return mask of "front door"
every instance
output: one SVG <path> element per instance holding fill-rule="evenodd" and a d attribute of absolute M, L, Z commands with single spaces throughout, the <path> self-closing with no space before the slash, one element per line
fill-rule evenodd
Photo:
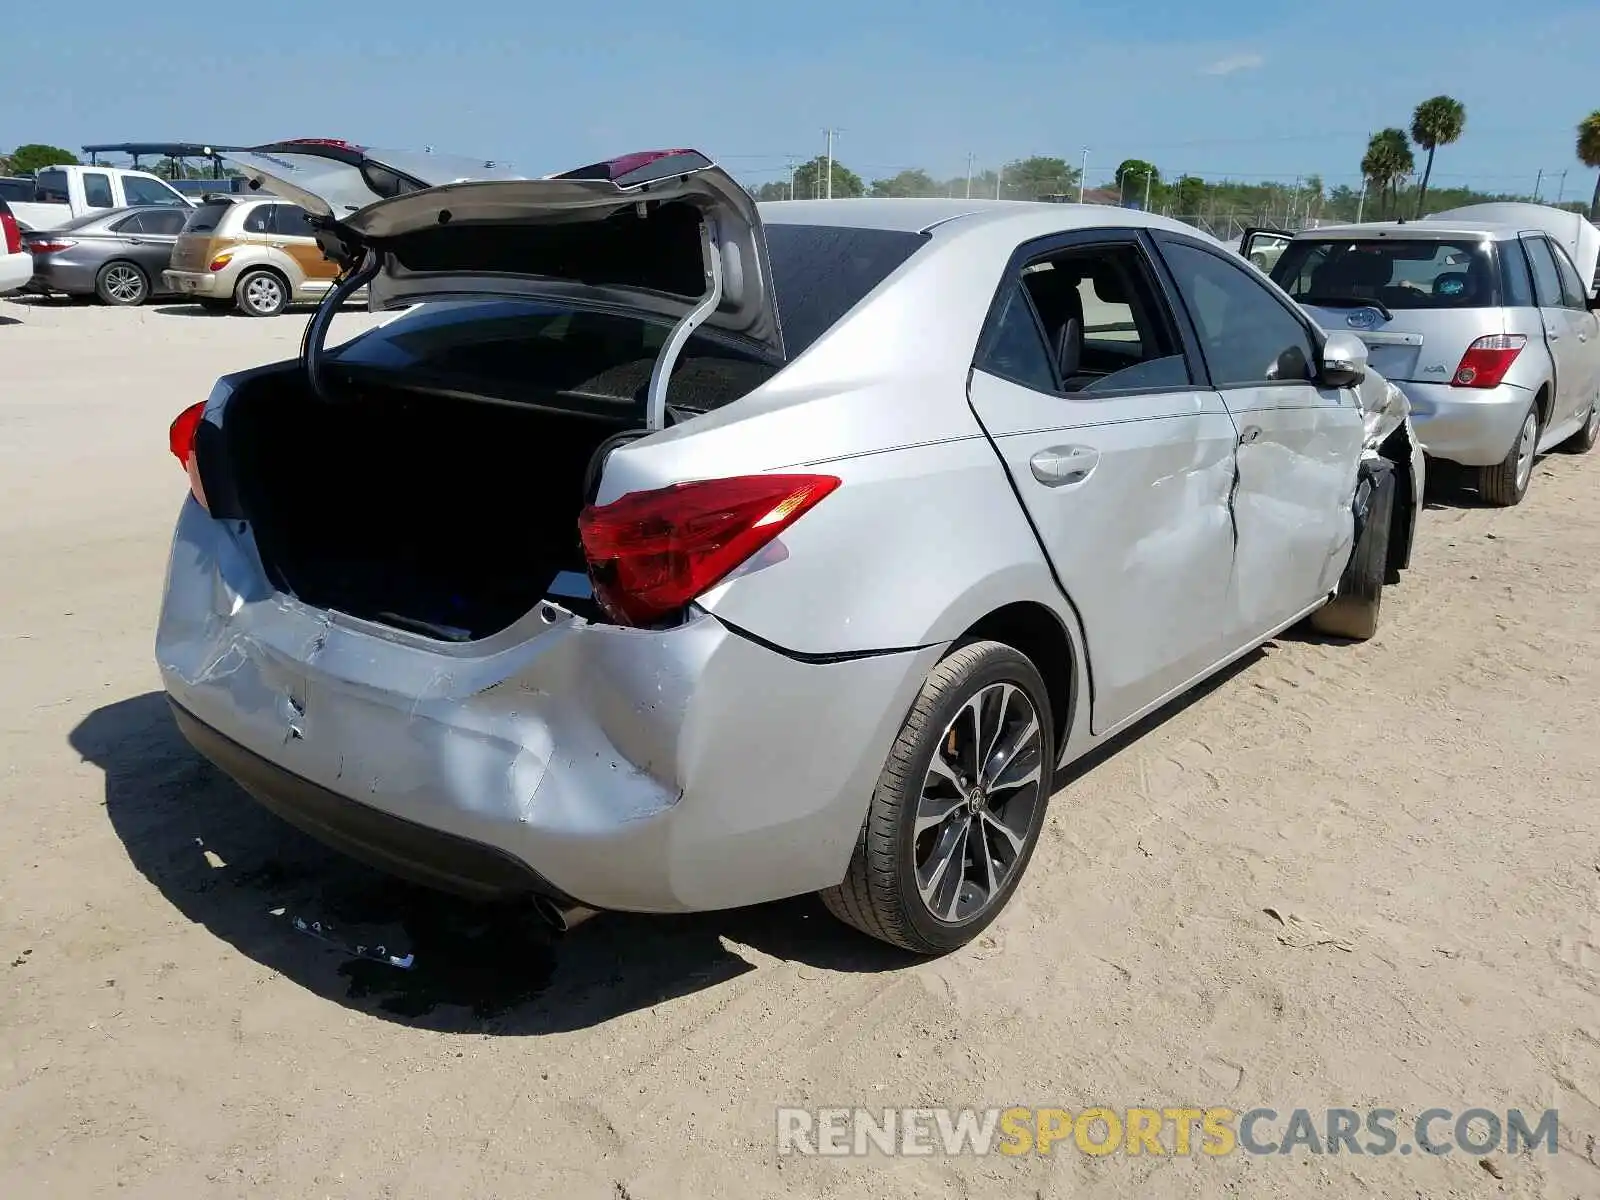
<path fill-rule="evenodd" d="M 1152 268 L 1151 246 L 1135 231 L 1101 230 L 1059 236 L 1022 247 L 1012 263 L 969 384 L 972 407 L 1001 455 L 1059 581 L 1082 621 L 1092 685 L 1092 728 L 1099 733 L 1133 716 L 1202 674 L 1225 655 L 1226 613 L 1234 547 L 1228 502 L 1234 479 L 1234 427 L 1217 393 L 1194 382 L 1195 365 Z"/>
<path fill-rule="evenodd" d="M 1363 418 L 1354 389 L 1325 388 L 1316 382 L 1321 339 L 1301 312 L 1273 284 L 1226 253 L 1179 234 L 1161 234 L 1160 247 L 1197 336 L 1212 386 L 1219 390 L 1238 431 L 1238 483 L 1232 506 L 1238 541 L 1230 598 L 1232 638 L 1241 646 L 1277 631 L 1333 590 L 1347 560 L 1353 540 L 1352 498 L 1364 433 Z"/>
<path fill-rule="evenodd" d="M 1573 384 L 1567 396 L 1565 415 L 1580 428 L 1600 392 L 1600 320 L 1589 307 L 1588 290 L 1565 249 L 1551 241 L 1550 246 L 1560 278 L 1562 307 L 1565 311 L 1571 342 L 1568 349 L 1572 369 L 1569 382 Z M 1551 424 L 1561 424 L 1564 410 L 1556 409 Z"/>

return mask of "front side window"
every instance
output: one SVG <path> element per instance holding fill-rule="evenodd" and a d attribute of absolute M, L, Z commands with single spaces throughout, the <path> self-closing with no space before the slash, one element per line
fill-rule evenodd
<path fill-rule="evenodd" d="M 153 179 L 136 176 L 124 176 L 122 182 L 127 205 L 178 206 L 187 207 L 182 197 L 170 188 Z"/>
<path fill-rule="evenodd" d="M 109 176 L 101 173 L 86 173 L 82 176 L 86 206 L 92 208 L 114 208 L 115 204 Z"/>
<path fill-rule="evenodd" d="M 1578 272 L 1561 246 L 1551 246 L 1560 281 L 1563 305 L 1568 308 L 1587 311 L 1587 291 Z"/>
<path fill-rule="evenodd" d="M 1309 331 L 1253 272 L 1212 252 L 1180 242 L 1167 242 L 1163 252 L 1195 325 L 1216 388 L 1307 382 L 1313 378 L 1316 350 Z"/>

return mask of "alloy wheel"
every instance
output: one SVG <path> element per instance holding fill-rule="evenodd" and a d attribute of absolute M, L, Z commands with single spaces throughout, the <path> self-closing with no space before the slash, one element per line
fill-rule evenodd
<path fill-rule="evenodd" d="M 272 313 L 283 305 L 282 287 L 276 278 L 270 275 L 262 274 L 256 276 L 249 281 L 245 289 L 245 300 L 250 307 L 260 313 Z"/>
<path fill-rule="evenodd" d="M 1003 681 L 985 686 L 964 703 L 944 730 L 924 778 L 911 839 L 914 873 L 920 897 L 934 919 L 949 924 L 963 924 L 987 911 L 1024 857 L 1036 810 L 1045 795 L 1044 741 L 1038 712 L 1025 690 Z"/>
<path fill-rule="evenodd" d="M 145 287 L 142 275 L 133 267 L 122 265 L 114 265 L 105 272 L 104 285 L 108 297 L 118 304 L 132 304 L 142 299 Z"/>
<path fill-rule="evenodd" d="M 1530 410 L 1523 425 L 1518 444 L 1516 470 L 1516 484 L 1519 492 L 1525 490 L 1531 477 L 1537 445 L 1538 433 L 1538 423 L 1536 413 Z"/>

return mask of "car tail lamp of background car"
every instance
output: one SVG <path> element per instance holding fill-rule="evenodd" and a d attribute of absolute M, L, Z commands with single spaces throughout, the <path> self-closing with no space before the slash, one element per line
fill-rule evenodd
<path fill-rule="evenodd" d="M 198 470 L 194 443 L 208 403 L 202 401 L 187 408 L 172 422 L 169 432 L 169 443 L 172 452 L 186 470 L 192 495 L 202 508 L 209 510 Z"/>
<path fill-rule="evenodd" d="M 28 249 L 35 255 L 46 255 L 64 251 L 78 244 L 76 240 L 63 238 L 37 238 L 29 243 Z"/>
<path fill-rule="evenodd" d="M 8 211 L 0 211 L 0 233 L 3 237 L 5 253 L 10 254 L 17 254 L 22 252 L 22 242 L 20 228 L 14 216 Z"/>
<path fill-rule="evenodd" d="M 1525 345 L 1525 335 L 1490 335 L 1478 339 L 1470 345 L 1460 362 L 1452 380 L 1453 386 L 1480 389 L 1497 388 Z"/>
<path fill-rule="evenodd" d="M 773 474 L 696 481 L 625 495 L 608 505 L 587 507 L 579 517 L 579 531 L 597 601 L 612 619 L 629 626 L 652 625 L 677 612 L 754 555 L 840 485 L 838 477 L 819 475 Z"/>
<path fill-rule="evenodd" d="M 224 252 L 218 254 L 212 258 L 208 264 L 208 271 L 215 272 L 222 270 L 231 260 L 233 256 L 233 252 Z"/>

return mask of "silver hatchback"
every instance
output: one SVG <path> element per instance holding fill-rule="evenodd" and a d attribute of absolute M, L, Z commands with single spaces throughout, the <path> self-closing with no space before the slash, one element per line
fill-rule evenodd
<path fill-rule="evenodd" d="M 1326 632 L 1371 637 L 1384 587 L 1407 564 L 1422 482 L 1402 394 L 1366 369 L 1359 339 L 1321 333 L 1279 289 L 1220 245 L 1169 219 L 1109 208 L 965 201 L 806 201 L 763 206 L 707 159 L 688 150 L 638 155 L 546 179 L 463 180 L 465 168 L 320 144 L 282 144 L 234 159 L 306 208 L 344 273 L 308 328 L 302 358 L 228 376 L 173 424 L 171 448 L 188 473 L 155 646 L 164 682 L 185 735 L 264 804 L 335 846 L 427 883 L 483 897 L 528 897 L 558 925 L 594 909 L 666 912 L 727 908 L 818 890 L 842 921 L 924 954 L 959 946 L 989 924 L 1017 886 L 1039 837 L 1056 771 L 1307 614 Z M 340 347 L 323 346 L 330 314 L 359 286 L 395 317 Z"/>
<path fill-rule="evenodd" d="M 1372 366 L 1405 390 L 1422 444 L 1431 457 L 1474 469 L 1479 492 L 1492 505 L 1517 505 L 1529 489 L 1535 455 L 1560 445 L 1586 452 L 1600 439 L 1600 324 L 1590 292 L 1595 263 L 1580 272 L 1562 239 L 1552 235 L 1538 210 L 1511 224 L 1448 214 L 1419 221 L 1322 228 L 1291 236 L 1256 231 L 1240 247 L 1246 255 L 1261 256 L 1270 246 L 1282 245 L 1269 274 L 1325 328 L 1353 331 L 1369 346 Z M 1569 222 L 1583 222 L 1575 214 L 1547 211 Z M 1574 238 L 1573 247 L 1592 243 Z"/>

